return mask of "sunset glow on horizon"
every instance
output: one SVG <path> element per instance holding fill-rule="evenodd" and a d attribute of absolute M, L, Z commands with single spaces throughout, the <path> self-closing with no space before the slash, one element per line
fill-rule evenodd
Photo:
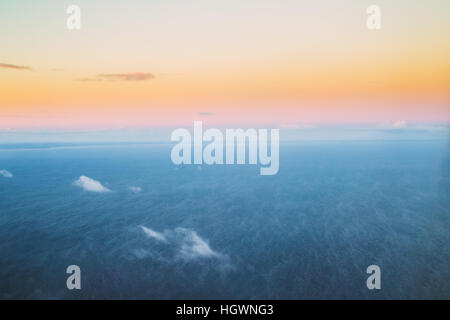
<path fill-rule="evenodd" d="M 330 5 L 326 2 L 286 1 L 130 1 L 120 4 L 107 1 L 75 1 L 81 9 L 81 30 L 67 30 L 66 25 L 68 1 L 23 1 L 0 3 L 0 130 L 55 129 L 97 129 L 131 127 L 167 127 L 190 124 L 196 119 L 205 120 L 212 125 L 255 125 L 296 126 L 304 124 L 339 124 L 378 123 L 402 121 L 409 123 L 450 123 L 450 41 L 443 31 L 450 30 L 449 12 L 450 2 L 442 0 L 430 0 L 426 8 L 418 1 L 376 1 L 382 9 L 382 30 L 368 30 L 365 23 L 367 2 L 347 1 Z"/>

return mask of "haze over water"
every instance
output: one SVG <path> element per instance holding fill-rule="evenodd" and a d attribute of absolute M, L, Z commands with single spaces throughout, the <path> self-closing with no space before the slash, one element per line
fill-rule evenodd
<path fill-rule="evenodd" d="M 174 166 L 170 160 L 170 144 L 102 145 L 32 145 L 10 146 L 0 151 L 0 169 L 8 170 L 13 176 L 9 178 L 0 175 L 0 299 L 26 298 L 49 299 L 96 298 L 184 298 L 264 299 L 343 298 L 373 299 L 450 298 L 450 156 L 447 141 L 326 141 L 320 142 L 282 143 L 280 149 L 280 170 L 276 176 L 260 176 L 259 167 L 252 165 Z M 382 291 L 366 289 L 366 267 L 373 264 L 380 265 L 382 272 Z M 82 289 L 70 291 L 66 289 L 66 267 L 73 264 L 81 266 Z M 89 192 L 90 179 L 80 185 L 73 184 L 82 176 L 98 181 L 106 192 Z"/>

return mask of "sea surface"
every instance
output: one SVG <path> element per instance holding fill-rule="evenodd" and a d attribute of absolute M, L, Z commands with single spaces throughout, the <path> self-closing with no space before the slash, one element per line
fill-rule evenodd
<path fill-rule="evenodd" d="M 280 170 L 276 176 L 261 176 L 257 165 L 196 165 L 176 166 L 170 160 L 170 144 L 79 145 L 47 144 L 0 146 L 0 170 L 7 170 L 13 177 L 0 176 L 0 299 L 348 299 L 450 299 L 450 154 L 448 141 L 336 141 L 320 142 L 283 143 L 280 148 Z M 369 290 L 366 285 L 368 265 L 378 265 L 381 269 L 381 290 Z M 77 264 L 81 270 L 81 290 L 68 290 L 66 267 Z M 103 192 L 88 191 L 100 186 Z M 83 185 L 79 180 L 81 176 L 88 178 Z"/>

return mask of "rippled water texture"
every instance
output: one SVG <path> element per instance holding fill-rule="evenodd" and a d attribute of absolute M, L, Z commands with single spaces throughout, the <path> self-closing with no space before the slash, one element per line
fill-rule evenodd
<path fill-rule="evenodd" d="M 114 298 L 187 299 L 205 298 L 248 299 L 358 298 L 367 299 L 450 298 L 450 159 L 448 146 L 443 142 L 325 142 L 282 144 L 280 152 L 280 172 L 274 176 L 260 176 L 258 167 L 253 165 L 176 167 L 170 160 L 170 145 L 86 146 L 72 147 L 27 146 L 0 150 L 0 170 L 7 170 L 13 177 L 0 176 L 0 298 L 72 299 Z M 380 265 L 382 272 L 382 289 L 371 291 L 366 288 L 366 267 L 373 264 Z M 72 264 L 80 265 L 83 289 L 70 291 L 66 287 L 66 267 Z"/>

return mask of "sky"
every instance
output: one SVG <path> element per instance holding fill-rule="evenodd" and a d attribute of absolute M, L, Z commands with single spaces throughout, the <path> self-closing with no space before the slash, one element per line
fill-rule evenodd
<path fill-rule="evenodd" d="M 140 1 L 70 0 L 18 0 L 0 2 L 0 132 L 48 130 L 52 132 L 80 130 L 109 130 L 192 126 L 193 120 L 201 120 L 212 126 L 227 127 L 248 126 L 302 129 L 325 126 L 368 126 L 385 129 L 426 128 L 444 128 L 449 124 L 450 96 L 450 0 L 369 1 L 229 0 L 168 0 Z M 81 30 L 70 30 L 66 28 L 67 6 L 75 4 L 81 8 Z M 366 7 L 376 3 L 381 9 L 381 30 L 368 30 Z"/>

